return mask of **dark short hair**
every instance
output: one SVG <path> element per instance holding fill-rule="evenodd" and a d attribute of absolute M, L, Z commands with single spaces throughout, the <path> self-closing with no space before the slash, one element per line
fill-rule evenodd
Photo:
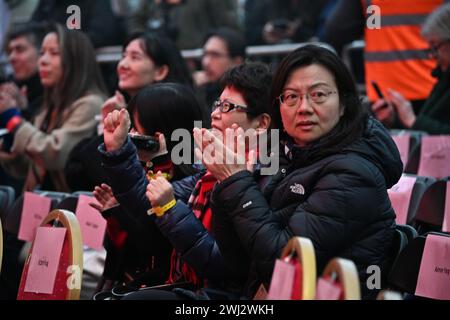
<path fill-rule="evenodd" d="M 184 84 L 193 87 L 193 81 L 190 73 L 185 61 L 173 41 L 163 34 L 159 32 L 155 31 L 156 32 L 136 33 L 130 36 L 123 46 L 123 50 L 125 50 L 129 43 L 134 40 L 139 39 L 141 42 L 141 47 L 145 53 L 149 56 L 156 66 L 160 67 L 166 65 L 168 66 L 169 70 L 167 77 L 160 82 L 174 82 Z"/>
<path fill-rule="evenodd" d="M 328 49 L 314 45 L 308 45 L 299 48 L 289 54 L 282 60 L 275 73 L 272 84 L 271 95 L 271 108 L 272 124 L 274 128 L 283 129 L 278 97 L 281 95 L 287 80 L 292 73 L 299 68 L 317 64 L 327 69 L 333 75 L 338 91 L 340 104 L 344 109 L 344 113 L 335 128 L 329 133 L 327 147 L 331 150 L 338 150 L 356 139 L 362 135 L 366 126 L 368 113 L 366 109 L 362 107 L 351 73 L 337 55 Z M 282 129 L 279 136 L 286 136 Z"/>
<path fill-rule="evenodd" d="M 269 113 L 270 95 L 270 90 L 272 75 L 268 66 L 259 62 L 248 62 L 227 70 L 220 80 L 221 91 L 226 87 L 232 87 L 241 93 L 249 109 L 248 115 L 251 119 L 265 113 Z"/>
<path fill-rule="evenodd" d="M 47 23 L 41 22 L 29 22 L 27 23 L 19 24 L 10 30 L 6 37 L 5 46 L 7 46 L 11 41 L 16 39 L 20 37 L 26 37 L 37 50 L 39 50 L 41 46 L 43 40 L 46 34 L 50 27 Z"/>
<path fill-rule="evenodd" d="M 245 39 L 243 35 L 237 31 L 226 27 L 215 29 L 208 32 L 203 43 L 204 45 L 212 37 L 217 37 L 224 41 L 227 47 L 230 58 L 241 57 L 245 60 L 246 54 L 246 43 Z"/>
<path fill-rule="evenodd" d="M 191 133 L 194 127 L 194 121 L 202 121 L 202 111 L 199 103 L 192 90 L 184 85 L 177 83 L 169 83 L 159 83 L 147 86 L 140 90 L 130 101 L 128 105 L 128 110 L 133 121 L 134 114 L 137 113 L 140 122 L 147 135 L 153 135 L 157 132 L 163 133 L 166 138 L 167 146 L 170 153 L 174 145 L 170 140 L 173 131 L 180 128 L 184 128 Z"/>

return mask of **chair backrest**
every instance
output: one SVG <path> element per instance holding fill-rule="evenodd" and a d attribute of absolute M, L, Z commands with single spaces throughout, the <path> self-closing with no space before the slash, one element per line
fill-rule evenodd
<path fill-rule="evenodd" d="M 295 278 L 300 282 L 295 286 L 301 289 L 300 296 L 302 300 L 312 300 L 315 298 L 316 290 L 316 261 L 314 248 L 310 239 L 299 237 L 293 237 L 284 248 L 281 255 L 281 259 L 291 256 L 295 259 L 295 262 L 301 264 L 301 274 Z"/>
<path fill-rule="evenodd" d="M 32 293 L 24 291 L 29 267 L 30 259 L 33 252 L 34 242 L 24 267 L 19 288 L 18 300 L 78 300 L 80 296 L 82 274 L 83 272 L 83 247 L 80 227 L 75 215 L 71 212 L 64 210 L 53 210 L 44 220 L 41 226 L 51 226 L 57 224 L 67 229 L 62 250 L 57 272 L 53 293 L 51 294 Z M 69 287 L 68 282 L 69 275 L 68 268 L 75 266 L 79 277 L 79 286 Z"/>
<path fill-rule="evenodd" d="M 400 224 L 413 224 L 419 205 L 426 190 L 436 182 L 436 179 L 431 177 L 426 177 L 408 174 L 403 174 L 398 184 L 388 191 L 389 196 L 397 216 L 396 221 Z M 399 187 L 399 190 L 403 190 L 402 192 L 398 193 L 392 190 Z M 413 182 L 412 189 L 409 189 L 408 183 Z M 407 190 L 410 190 L 409 199 L 407 197 Z"/>
<path fill-rule="evenodd" d="M 22 212 L 23 210 L 24 194 L 23 194 L 17 198 L 11 208 L 6 218 L 5 223 L 5 230 L 12 234 L 16 235 L 19 233 L 19 229 L 21 221 Z M 51 210 L 55 209 L 63 197 L 56 196 L 55 194 L 51 194 L 50 197 L 52 199 L 51 204 Z M 44 197 L 48 195 L 42 192 L 36 192 Z M 59 194 L 62 195 L 62 193 Z"/>
<path fill-rule="evenodd" d="M 419 233 L 424 234 L 430 231 L 441 231 L 444 217 L 447 182 L 448 178 L 444 179 L 438 180 L 426 189 L 419 203 L 414 219 L 414 224 Z"/>
<path fill-rule="evenodd" d="M 422 131 L 411 130 L 407 130 L 401 129 L 403 130 L 392 129 L 389 133 L 393 136 L 409 135 L 409 144 L 407 161 L 404 167 L 404 172 L 411 174 L 417 174 L 419 166 L 421 150 L 421 145 L 422 137 L 428 135 L 426 132 Z"/>
<path fill-rule="evenodd" d="M 61 209 L 70 211 L 75 213 L 78 201 L 78 197 L 76 196 L 72 196 L 72 195 L 65 198 L 60 202 L 57 204 L 56 209 Z"/>
<path fill-rule="evenodd" d="M 418 237 L 418 233 L 412 226 L 406 225 L 397 224 L 395 227 L 395 232 L 393 241 L 391 249 L 389 255 L 389 260 L 387 264 L 390 271 L 396 264 L 401 252 L 402 252 L 407 245 L 417 237 Z"/>
<path fill-rule="evenodd" d="M 408 243 L 408 244 L 400 253 L 390 271 L 388 277 L 388 285 L 392 289 L 407 293 L 414 294 L 417 283 L 418 272 L 419 272 L 422 256 L 426 238 L 425 236 L 419 236 Z"/>
<path fill-rule="evenodd" d="M 334 258 L 326 266 L 322 275 L 322 278 L 329 278 L 334 279 L 339 284 L 342 289 L 342 295 L 341 300 L 361 300 L 361 294 L 359 278 L 357 270 L 355 264 L 351 260 L 340 258 Z"/>
<path fill-rule="evenodd" d="M 10 186 L 8 186 L 0 185 L 0 217 L 4 222 L 6 218 L 6 217 L 10 210 L 14 202 L 15 196 L 15 190 Z"/>

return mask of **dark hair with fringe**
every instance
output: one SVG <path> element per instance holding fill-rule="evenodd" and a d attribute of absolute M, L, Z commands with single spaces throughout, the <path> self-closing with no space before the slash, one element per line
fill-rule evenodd
<path fill-rule="evenodd" d="M 306 45 L 290 53 L 282 60 L 275 73 L 272 84 L 271 95 L 271 112 L 273 128 L 280 129 L 280 137 L 287 138 L 287 134 L 283 131 L 283 125 L 280 110 L 280 104 L 278 98 L 281 94 L 290 75 L 295 71 L 300 68 L 316 64 L 325 68 L 333 75 L 338 91 L 340 104 L 344 109 L 344 113 L 335 128 L 326 136 L 326 144 L 321 148 L 328 148 L 327 152 L 339 150 L 349 144 L 362 135 L 366 127 L 368 114 L 367 110 L 362 107 L 351 73 L 337 55 L 325 48 L 314 45 Z"/>
<path fill-rule="evenodd" d="M 47 110 L 46 116 L 41 128 L 45 132 L 61 125 L 61 117 L 63 110 L 69 107 L 78 99 L 90 93 L 104 95 L 105 97 L 107 92 L 99 66 L 97 63 L 94 48 L 89 38 L 83 32 L 76 30 L 69 30 L 59 24 L 54 24 L 49 29 L 47 35 L 51 33 L 56 33 L 60 51 L 62 68 L 63 72 L 61 81 L 52 88 L 45 88 L 44 95 L 44 106 Z M 56 113 L 56 120 L 52 119 L 52 113 Z"/>
<path fill-rule="evenodd" d="M 155 65 L 160 67 L 166 65 L 169 69 L 167 77 L 159 82 L 174 82 L 179 83 L 193 87 L 193 81 L 190 73 L 185 61 L 173 41 L 163 34 L 158 32 L 148 32 L 144 33 L 137 33 L 132 35 L 125 43 L 122 50 L 125 50 L 129 43 L 134 40 L 139 39 L 141 47 L 146 54 L 155 64 Z"/>

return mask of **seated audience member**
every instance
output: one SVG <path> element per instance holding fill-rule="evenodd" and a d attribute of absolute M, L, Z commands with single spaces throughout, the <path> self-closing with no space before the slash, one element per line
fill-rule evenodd
<path fill-rule="evenodd" d="M 96 124 L 95 116 L 100 113 L 101 106 L 104 101 L 104 86 L 98 66 L 95 59 L 94 49 L 88 38 L 81 31 L 70 31 L 58 24 L 45 37 L 43 41 L 39 61 L 39 71 L 41 82 L 44 88 L 44 97 L 42 107 L 33 122 L 26 121 L 16 107 L 19 104 L 12 99 L 7 103 L 2 103 L 0 111 L 0 128 L 7 128 L 12 139 L 11 153 L 1 152 L 0 161 L 7 171 L 13 175 L 20 177 L 26 177 L 24 189 L 29 191 L 37 188 L 56 191 L 69 191 L 63 171 L 70 152 L 75 145 L 84 138 L 92 136 L 95 132 Z"/>
<path fill-rule="evenodd" d="M 220 94 L 220 88 L 219 81 L 223 74 L 229 69 L 244 62 L 246 55 L 246 44 L 243 36 L 238 32 L 234 30 L 226 28 L 221 28 L 210 32 L 207 36 L 203 45 L 203 55 L 201 60 L 202 70 L 194 73 L 194 80 L 196 85 L 199 89 L 203 100 L 208 107 L 212 105 L 214 101 Z"/>
<path fill-rule="evenodd" d="M 289 54 L 278 67 L 273 79 L 271 95 L 271 113 L 274 129 L 279 129 L 282 140 L 280 148 L 280 170 L 262 184 L 258 184 L 257 176 L 248 171 L 246 165 L 228 165 L 220 158 L 204 165 L 219 181 L 212 192 L 211 199 L 213 215 L 230 219 L 245 251 L 253 261 L 245 293 L 251 299 L 262 282 L 268 287 L 276 260 L 289 240 L 295 235 L 311 239 L 315 249 L 319 275 L 332 257 L 342 257 L 353 261 L 358 268 L 364 298 L 368 298 L 377 295 L 366 288 L 367 266 L 376 265 L 381 268 L 382 276 L 386 276 L 388 257 L 394 233 L 395 217 L 387 192 L 400 178 L 402 171 L 402 163 L 396 146 L 386 129 L 375 119 L 368 117 L 360 102 L 351 75 L 339 58 L 327 49 L 308 45 Z M 228 230 L 222 229 L 214 235 L 220 248 L 229 242 Z M 224 156 L 234 156 L 229 151 Z"/>
<path fill-rule="evenodd" d="M 201 108 L 193 93 L 188 87 L 173 83 L 161 83 L 146 87 L 131 99 L 128 107 L 132 120 L 134 132 L 152 137 L 158 141 L 158 135 L 169 137 L 167 142 L 159 142 L 160 152 L 157 144 L 153 144 L 154 149 L 139 144 L 135 146 L 128 136 L 130 122 L 127 109 L 115 110 L 105 118 L 104 143 L 99 147 L 103 164 L 106 170 L 105 183 L 95 188 L 94 194 L 102 205 L 97 207 L 108 221 L 108 237 L 112 245 L 107 249 L 108 253 L 104 275 L 105 281 L 102 290 L 109 290 L 112 286 L 130 282 L 149 285 L 161 284 L 169 277 L 171 246 L 146 213 L 141 214 L 140 206 L 149 202 L 145 197 L 146 171 L 151 175 L 161 170 L 173 182 L 194 174 L 198 171 L 190 164 L 173 164 L 170 157 L 175 145 L 170 138 L 175 131 L 191 132 L 194 126 L 194 122 L 202 120 Z M 129 201 L 130 194 L 138 194 L 142 183 L 144 191 L 137 202 Z M 109 196 L 113 191 L 121 206 L 116 207 L 117 201 L 108 202 Z M 193 145 L 188 153 L 178 155 L 193 160 Z M 114 127 L 120 121 L 122 126 Z M 136 178 L 141 180 L 135 183 Z"/>
<path fill-rule="evenodd" d="M 128 154 L 126 159 L 122 150 L 126 149 L 128 142 L 113 154 L 117 161 L 122 161 L 124 165 L 108 168 L 111 175 L 117 176 L 116 185 L 120 187 L 120 177 L 125 175 L 132 179 L 135 189 L 120 196 L 119 202 L 146 218 L 146 211 L 152 207 L 159 207 L 178 199 L 177 203 L 160 217 L 151 217 L 151 221 L 156 224 L 173 245 L 175 250 L 172 256 L 171 271 L 168 283 L 176 285 L 186 281 L 200 288 L 206 279 L 209 287 L 216 287 L 228 292 L 223 296 L 239 297 L 241 289 L 247 277 L 246 256 L 240 256 L 241 268 L 230 269 L 224 262 L 212 235 L 215 229 L 214 215 L 209 206 L 209 196 L 216 179 L 207 171 L 170 184 L 164 177 L 159 176 L 151 180 L 147 188 L 148 201 L 143 201 L 142 197 L 145 193 L 146 180 L 144 174 L 131 176 L 128 172 L 139 172 L 134 169 L 140 166 L 134 155 Z M 265 132 L 270 123 L 270 118 L 266 112 L 269 104 L 269 90 L 271 75 L 268 67 L 259 63 L 250 63 L 235 67 L 226 72 L 221 80 L 222 94 L 214 105 L 212 115 L 212 132 L 225 136 L 225 130 L 233 125 Z M 149 299 L 159 292 L 137 293 L 129 296 L 133 299 Z M 113 141 L 125 141 L 124 130 L 117 130 Z M 117 127 L 126 126 L 126 123 L 116 122 Z M 232 250 L 234 255 L 238 254 L 236 250 Z M 233 231 L 228 236 L 233 237 Z"/>
<path fill-rule="evenodd" d="M 193 84 L 189 71 L 179 51 L 171 40 L 154 32 L 143 34 L 137 34 L 130 37 L 123 47 L 123 55 L 117 66 L 118 81 L 118 87 L 120 91 L 116 91 L 115 95 L 107 100 L 102 107 L 103 119 L 112 110 L 126 107 L 126 103 L 144 87 L 161 82 L 176 82 L 192 88 Z M 85 190 L 92 190 L 95 186 L 105 182 L 105 174 L 101 167 L 101 161 L 98 155 L 97 148 L 103 141 L 103 136 L 83 140 L 76 146 L 70 156 L 65 171 L 70 188 L 74 191 Z"/>
<path fill-rule="evenodd" d="M 9 94 L 18 103 L 18 107 L 26 120 L 31 120 L 42 104 L 43 88 L 39 77 L 38 66 L 39 53 L 46 29 L 44 24 L 34 24 L 30 23 L 19 26 L 15 28 L 8 34 L 6 42 L 6 49 L 9 61 L 13 70 L 13 79 L 0 85 L 0 91 L 4 94 Z"/>
<path fill-rule="evenodd" d="M 94 117 L 99 114 L 104 100 L 103 82 L 96 61 L 93 47 L 86 35 L 79 31 L 70 31 L 56 24 L 46 35 L 41 46 L 39 62 L 39 72 L 44 91 L 43 104 L 32 123 L 22 117 L 16 106 L 18 105 L 13 99 L 7 104 L 3 104 L 0 111 L 0 118 L 1 128 L 7 128 L 12 140 L 11 153 L 0 152 L 0 160 L 5 169 L 9 172 L 25 178 L 24 190 L 31 191 L 38 189 L 64 192 L 69 191 L 63 174 L 63 169 L 71 149 L 81 140 L 94 134 L 97 123 Z M 19 264 L 19 253 L 25 242 L 18 240 L 16 235 L 5 233 L 3 271 L 0 275 L 0 296 L 5 299 L 16 299 L 22 267 Z"/>
<path fill-rule="evenodd" d="M 387 98 L 376 101 L 372 106 L 372 110 L 377 118 L 381 121 L 388 127 L 402 127 L 407 129 L 424 131 L 430 134 L 450 134 L 450 4 L 446 4 L 441 6 L 428 16 L 422 28 L 422 35 L 426 39 L 430 46 L 430 53 L 437 61 L 437 67 L 432 73 L 438 80 L 417 116 L 414 111 L 411 102 L 404 98 L 403 95 L 391 88 L 388 91 Z"/>
<path fill-rule="evenodd" d="M 36 24 L 25 24 L 11 30 L 7 37 L 5 46 L 9 61 L 12 67 L 13 73 L 13 78 L 9 79 L 5 82 L 0 84 L 0 104 L 4 103 L 9 99 L 13 100 L 18 104 L 17 107 L 26 121 L 32 121 L 42 104 L 43 92 L 44 90 L 41 84 L 38 71 L 38 63 L 40 48 L 42 40 L 45 35 L 45 29 L 44 25 Z M 23 181 L 14 179 L 6 174 L 2 168 L 0 168 L 0 179 L 3 184 L 7 184 L 13 186 L 18 195 L 22 188 Z M 6 139 L 2 139 L 2 150 L 7 151 L 11 148 L 13 136 L 8 135 Z"/>

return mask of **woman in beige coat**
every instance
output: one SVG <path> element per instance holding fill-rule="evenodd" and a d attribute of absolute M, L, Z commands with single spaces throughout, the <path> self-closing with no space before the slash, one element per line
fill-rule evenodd
<path fill-rule="evenodd" d="M 0 152 L 0 160 L 3 166 L 13 175 L 19 177 L 25 177 L 25 190 L 29 191 L 37 188 L 45 190 L 68 191 L 63 171 L 70 151 L 81 140 L 95 134 L 96 124 L 95 116 L 100 113 L 101 107 L 105 99 L 105 89 L 99 68 L 96 62 L 94 50 L 88 38 L 81 32 L 67 29 L 57 24 L 46 36 L 43 41 L 39 62 L 39 71 L 41 82 L 45 89 L 43 105 L 33 123 L 25 121 L 18 110 L 14 108 L 15 102 L 11 97 L 0 97 L 0 128 L 6 128 L 9 133 L 3 140 L 4 144 L 10 142 L 10 146 L 6 146 L 9 152 Z"/>

